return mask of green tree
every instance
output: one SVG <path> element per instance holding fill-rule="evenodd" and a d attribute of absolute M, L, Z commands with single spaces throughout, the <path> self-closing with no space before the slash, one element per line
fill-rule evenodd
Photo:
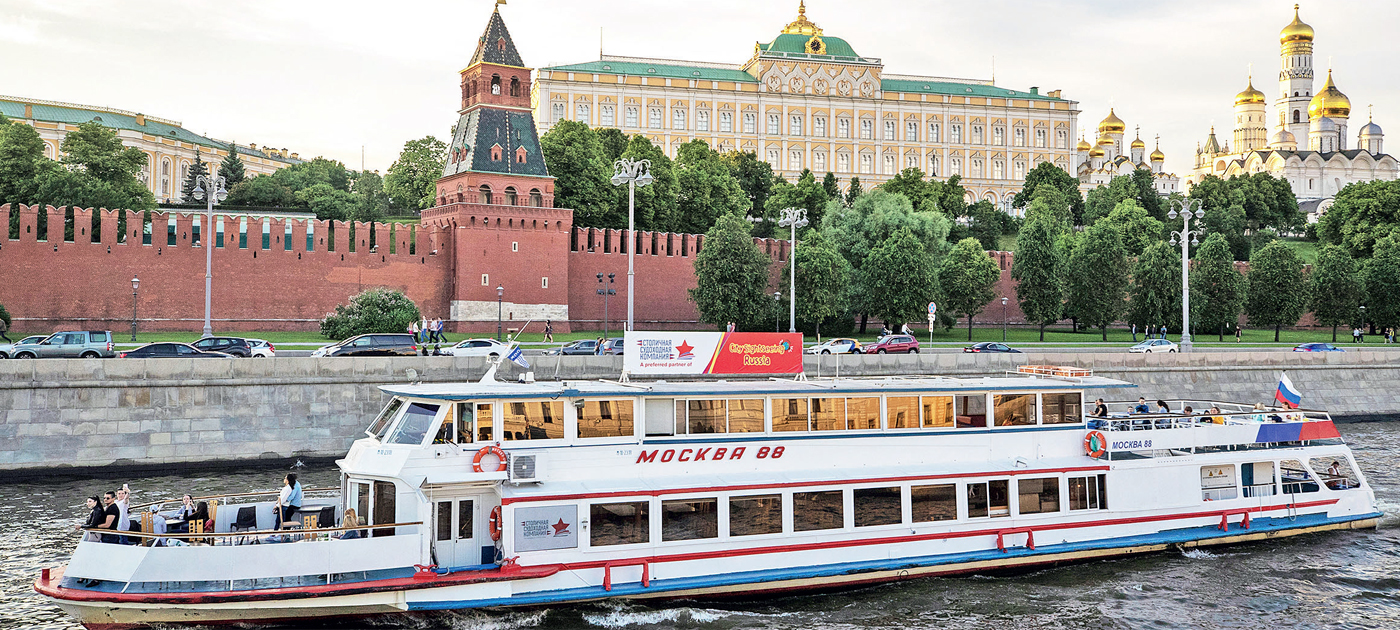
<path fill-rule="evenodd" d="M 357 220 L 361 207 L 359 198 L 353 193 L 335 188 L 328 183 L 322 182 L 296 192 L 294 198 L 298 205 L 307 208 L 316 215 L 317 219 L 324 220 L 330 219 L 339 221 L 348 220 Z M 252 180 L 262 179 L 259 177 Z"/>
<path fill-rule="evenodd" d="M 720 216 L 706 236 L 705 245 L 696 256 L 694 264 L 697 286 L 689 291 L 690 298 L 697 306 L 702 321 L 721 328 L 731 321 L 744 330 L 765 329 L 771 302 L 767 290 L 771 260 L 761 252 L 751 235 L 751 225 L 743 217 L 725 214 Z"/>
<path fill-rule="evenodd" d="M 347 192 L 350 190 L 350 172 L 341 162 L 322 157 L 317 157 L 312 160 L 283 168 L 269 175 L 278 183 L 298 192 L 321 183 L 329 185 L 336 190 Z"/>
<path fill-rule="evenodd" d="M 1309 276 L 1311 307 L 1315 319 L 1318 323 L 1332 328 L 1332 341 L 1337 342 L 1337 326 L 1354 321 L 1360 301 L 1361 288 L 1355 262 L 1345 249 L 1338 245 L 1324 245 L 1318 253 L 1317 260 Z"/>
<path fill-rule="evenodd" d="M 627 211 L 625 193 L 619 213 L 617 188 L 611 184 L 612 161 L 607 159 L 604 147 L 597 134 L 584 123 L 562 119 L 540 138 L 541 148 L 550 173 L 555 179 L 555 206 L 574 209 L 574 225 L 582 227 L 627 228 Z"/>
<path fill-rule="evenodd" d="M 1228 243 L 1223 235 L 1217 233 L 1209 235 L 1198 249 L 1190 276 L 1192 320 L 1200 330 L 1217 330 L 1219 340 L 1223 341 L 1225 327 L 1236 324 L 1243 308 L 1246 296 L 1246 281 L 1235 267 Z"/>
<path fill-rule="evenodd" d="M 1119 319 L 1125 309 L 1125 299 L 1128 286 L 1128 265 L 1125 249 L 1117 229 L 1110 225 L 1102 225 L 1095 223 L 1085 231 L 1082 241 L 1075 248 L 1068 261 L 1067 286 L 1068 296 L 1067 309 L 1077 321 L 1100 329 L 1103 341 L 1107 341 L 1107 327 Z"/>
<path fill-rule="evenodd" d="M 401 211 L 416 211 L 433 207 L 436 199 L 436 181 L 443 176 L 448 146 L 442 141 L 430 135 L 423 138 L 406 142 L 398 158 L 389 168 L 384 178 L 384 190 L 390 196 L 392 208 Z"/>
<path fill-rule="evenodd" d="M 1374 242 L 1372 257 L 1362 265 L 1363 286 L 1366 297 L 1366 320 L 1379 328 L 1394 326 L 1400 326 L 1400 292 L 1395 289 L 1400 286 L 1400 234 L 1392 233 Z"/>
<path fill-rule="evenodd" d="M 372 288 L 353 296 L 348 304 L 338 305 L 333 313 L 329 313 L 320 322 L 321 335 L 330 339 L 343 339 L 362 334 L 373 333 L 395 333 L 405 331 L 410 323 L 417 321 L 422 317 L 418 307 L 402 292 L 385 288 Z"/>
<path fill-rule="evenodd" d="M 1303 223 L 1303 217 L 1297 206 L 1297 200 L 1288 181 L 1281 177 L 1277 178 L 1266 172 L 1258 172 L 1247 175 L 1232 177 L 1228 182 L 1231 187 L 1241 192 L 1248 225 L 1251 230 L 1270 229 L 1277 231 L 1293 230 Z"/>
<path fill-rule="evenodd" d="M 630 137 L 627 149 L 622 153 L 623 158 L 634 160 L 646 159 L 650 161 L 650 172 L 655 180 L 649 186 L 637 187 L 635 197 L 635 222 L 638 230 L 650 230 L 674 232 L 679 224 L 677 205 L 677 184 L 672 162 L 660 147 L 654 146 L 646 136 L 639 134 Z M 620 226 L 627 226 L 628 192 L 619 187 L 616 196 L 614 215 L 621 218 Z"/>
<path fill-rule="evenodd" d="M 1003 220 L 1009 216 L 999 210 L 989 201 L 984 199 L 968 206 L 966 211 L 970 220 L 968 226 L 967 236 L 977 239 L 982 246 L 984 250 L 994 251 L 999 249 L 999 241 L 1003 231 Z"/>
<path fill-rule="evenodd" d="M 198 178 L 202 176 L 207 178 L 209 174 L 207 165 L 202 159 L 199 151 L 197 147 L 196 159 L 190 168 L 182 185 L 181 199 L 182 203 L 189 204 L 204 203 L 204 200 L 196 199 L 193 193 L 194 189 L 199 186 Z"/>
<path fill-rule="evenodd" d="M 1202 221 L 1207 234 L 1220 234 L 1227 240 L 1234 259 L 1238 261 L 1248 260 L 1250 252 L 1250 243 L 1244 232 L 1248 226 L 1245 208 L 1246 199 L 1245 192 L 1233 180 L 1227 181 L 1209 174 L 1191 190 L 1189 198 L 1201 202 L 1199 207 L 1205 215 Z M 1179 219 L 1168 223 L 1175 229 L 1180 225 Z"/>
<path fill-rule="evenodd" d="M 1134 170 L 1130 177 L 1136 191 L 1135 201 L 1147 212 L 1149 216 L 1159 221 L 1166 220 L 1167 209 L 1155 187 L 1155 177 L 1151 171 L 1147 169 L 1140 168 Z"/>
<path fill-rule="evenodd" d="M 822 182 L 822 186 L 826 193 L 829 200 L 842 200 L 843 196 L 839 188 L 838 180 L 833 172 L 828 171 L 823 178 Z"/>
<path fill-rule="evenodd" d="M 1336 194 L 1334 204 L 1318 221 L 1317 232 L 1320 241 L 1343 246 L 1355 259 L 1369 257 L 1377 241 L 1391 233 L 1400 225 L 1400 180 L 1378 181 L 1350 184 Z"/>
<path fill-rule="evenodd" d="M 1079 180 L 1051 162 L 1039 162 L 1026 176 L 1023 186 L 1013 199 L 1013 208 L 1025 208 L 1030 202 L 1032 197 L 1042 186 L 1047 185 L 1059 191 L 1070 212 L 1070 216 L 1078 223 L 1082 222 L 1084 203 L 1079 191 Z M 1055 205 L 1051 209 L 1059 209 Z"/>
<path fill-rule="evenodd" d="M 1131 281 L 1128 320 L 1144 331 L 1154 330 L 1175 320 L 1181 312 L 1181 266 L 1180 251 L 1160 240 L 1148 245 L 1133 265 Z"/>
<path fill-rule="evenodd" d="M 930 189 L 929 182 L 925 180 L 923 172 L 918 167 L 909 167 L 901 171 L 888 181 L 878 186 L 878 188 L 887 192 L 905 195 L 916 209 L 923 209 L 930 198 L 932 192 Z"/>
<path fill-rule="evenodd" d="M 775 185 L 767 202 L 766 217 L 777 219 L 782 209 L 789 208 L 805 209 L 810 225 L 820 227 L 828 200 L 826 193 L 810 171 L 804 170 L 795 185 L 789 185 L 785 182 Z"/>
<path fill-rule="evenodd" d="M 0 123 L 0 205 L 8 203 L 23 203 L 28 204 L 36 202 L 37 180 L 39 174 L 51 160 L 43 156 L 44 144 L 36 130 L 27 124 Z M 14 225 L 18 226 L 18 213 L 14 213 Z"/>
<path fill-rule="evenodd" d="M 920 318 L 926 311 L 926 303 L 935 300 L 939 293 L 939 274 L 933 258 L 908 227 L 902 227 L 874 249 L 866 260 L 863 275 L 866 285 L 866 304 L 869 314 L 885 322 L 894 330 L 898 330 L 900 324 Z"/>
<path fill-rule="evenodd" d="M 1059 320 L 1064 310 L 1063 304 L 1066 262 L 1054 244 L 1064 227 L 1045 206 L 1044 200 L 1037 198 L 1030 203 L 1029 217 L 1018 238 L 1011 273 L 1012 278 L 1017 282 L 1016 289 L 1018 303 L 1027 320 L 1039 324 L 1040 341 L 1044 341 L 1044 327 Z"/>
<path fill-rule="evenodd" d="M 920 208 L 920 210 L 935 210 L 943 213 L 948 219 L 953 220 L 966 216 L 968 204 L 966 203 L 967 191 L 961 184 L 961 176 L 953 175 L 945 181 L 932 180 L 928 181 L 929 191 L 929 202 L 934 207 L 930 208 Z"/>
<path fill-rule="evenodd" d="M 810 325 L 819 335 L 821 323 L 846 313 L 848 293 L 850 287 L 851 269 L 849 264 L 839 253 L 833 243 L 818 230 L 808 230 L 781 273 L 779 283 L 784 294 L 784 302 L 790 301 L 789 285 L 780 281 L 789 276 L 792 263 L 797 265 L 796 284 L 797 295 L 796 314 L 799 326 L 806 328 Z"/>
<path fill-rule="evenodd" d="M 600 143 L 603 145 L 604 153 L 608 161 L 608 166 L 610 171 L 614 162 L 621 157 L 622 153 L 626 150 L 628 142 L 628 136 L 620 130 L 615 128 L 601 128 L 596 130 Z"/>
<path fill-rule="evenodd" d="M 863 194 L 860 181 L 857 176 L 852 176 L 844 201 L 845 207 L 852 207 L 857 199 Z"/>
<path fill-rule="evenodd" d="M 938 272 L 938 279 L 942 291 L 944 308 L 959 317 L 968 317 L 968 340 L 972 340 L 973 318 L 982 312 L 986 306 L 995 296 L 994 286 L 1000 278 L 1000 270 L 997 265 L 985 252 L 978 241 L 973 238 L 967 238 L 957 243 L 944 258 Z"/>
<path fill-rule="evenodd" d="M 678 221 L 675 231 L 692 234 L 704 233 L 713 225 L 718 216 L 730 214 L 745 218 L 749 211 L 749 200 L 718 152 L 713 151 L 703 140 L 695 139 L 680 146 L 673 170 L 676 178 Z"/>
<path fill-rule="evenodd" d="M 774 183 L 774 176 L 771 165 L 766 162 L 758 160 L 754 152 L 729 151 L 722 156 L 740 187 L 751 203 L 750 210 L 752 217 L 757 218 L 763 217 L 767 207 L 767 201 Z"/>
<path fill-rule="evenodd" d="M 1025 216 L 1028 223 L 1035 215 L 1044 214 L 1051 218 L 1054 224 L 1058 226 L 1057 231 L 1063 231 L 1070 228 L 1073 223 L 1073 216 L 1071 212 L 1071 205 L 1065 196 L 1056 186 L 1049 184 L 1042 184 L 1037 187 L 1032 195 Z"/>
<path fill-rule="evenodd" d="M 297 204 L 296 194 L 288 187 L 278 183 L 270 176 L 254 176 L 229 188 L 229 196 L 223 205 L 267 207 L 291 207 Z"/>
<path fill-rule="evenodd" d="M 123 146 L 114 131 L 96 122 L 80 123 L 78 130 L 69 132 L 62 144 L 64 169 L 44 168 L 37 180 L 39 200 L 47 204 L 148 210 L 156 207 L 154 196 L 136 176 L 147 163 L 147 155 L 138 148 Z"/>
<path fill-rule="evenodd" d="M 352 173 L 351 191 L 357 199 L 357 208 L 349 218 L 356 221 L 368 222 L 381 220 L 388 212 L 390 205 L 390 199 L 384 188 L 384 180 L 378 173 L 370 171 L 359 171 Z"/>
<path fill-rule="evenodd" d="M 1121 202 L 1107 215 L 1099 221 L 1110 226 L 1118 232 L 1127 252 L 1143 252 L 1149 244 L 1160 241 L 1163 230 L 1163 224 L 1152 216 L 1133 199 L 1126 199 Z"/>
<path fill-rule="evenodd" d="M 218 175 L 225 178 L 225 186 L 229 189 L 242 182 L 246 179 L 245 166 L 238 154 L 237 146 L 235 142 L 230 142 L 227 147 L 227 154 L 221 162 Z"/>

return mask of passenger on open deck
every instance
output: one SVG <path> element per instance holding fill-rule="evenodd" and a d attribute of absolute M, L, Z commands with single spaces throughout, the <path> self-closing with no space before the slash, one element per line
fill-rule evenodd
<path fill-rule="evenodd" d="M 1160 399 L 1156 401 L 1157 408 L 1156 413 L 1163 414 L 1167 414 L 1171 413 L 1170 409 L 1167 403 L 1163 400 Z"/>
<path fill-rule="evenodd" d="M 1101 397 L 1095 400 L 1095 406 L 1091 415 L 1102 418 L 1108 417 L 1108 409 Z"/>
<path fill-rule="evenodd" d="M 1150 410 L 1147 401 L 1144 397 L 1139 397 L 1138 401 L 1133 410 L 1134 413 L 1143 414 L 1149 413 Z"/>
<path fill-rule="evenodd" d="M 357 515 L 353 508 L 347 508 L 344 513 L 341 526 L 354 528 L 359 526 Z M 357 529 L 352 529 L 334 536 L 335 538 L 343 540 L 356 539 L 361 538 L 361 532 Z"/>
<path fill-rule="evenodd" d="M 303 498 L 302 485 L 298 482 L 296 473 L 288 473 L 284 479 L 284 486 L 279 495 L 277 506 L 278 528 L 294 522 L 292 517 L 301 509 Z"/>
<path fill-rule="evenodd" d="M 89 514 L 85 522 L 76 526 L 77 529 L 93 529 L 103 527 L 106 520 L 106 514 L 101 501 L 97 495 L 89 497 L 86 501 L 86 505 L 89 509 Z M 100 535 L 93 532 L 88 532 L 84 537 L 84 541 L 96 541 L 100 540 Z"/>
<path fill-rule="evenodd" d="M 116 493 L 111 490 L 103 494 L 104 512 L 104 519 L 101 528 L 111 530 L 118 530 L 118 525 L 122 512 L 120 508 L 116 503 Z M 121 542 L 121 536 L 114 534 L 101 534 L 101 542 L 117 544 Z"/>

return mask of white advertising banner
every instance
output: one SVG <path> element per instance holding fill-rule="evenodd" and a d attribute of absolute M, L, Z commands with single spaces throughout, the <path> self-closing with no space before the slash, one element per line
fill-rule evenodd
<path fill-rule="evenodd" d="M 530 551 L 577 548 L 578 544 L 578 521 L 576 505 L 561 505 L 540 507 L 518 508 L 514 510 L 515 535 L 514 551 Z"/>
<path fill-rule="evenodd" d="M 624 333 L 624 370 L 633 375 L 652 374 L 705 374 L 724 336 L 722 332 L 671 332 L 629 331 Z"/>

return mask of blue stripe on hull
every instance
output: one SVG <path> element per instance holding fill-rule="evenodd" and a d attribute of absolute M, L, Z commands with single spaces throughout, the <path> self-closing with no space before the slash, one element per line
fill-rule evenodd
<path fill-rule="evenodd" d="M 1076 552 L 1109 550 L 1141 546 L 1186 543 L 1268 532 L 1310 528 L 1379 518 L 1382 514 L 1378 512 L 1332 519 L 1323 514 L 1300 515 L 1293 519 L 1266 517 L 1253 518 L 1248 531 L 1239 523 L 1230 523 L 1227 531 L 1220 531 L 1217 525 L 1169 530 L 1150 534 L 1111 538 L 1075 543 L 1041 544 L 1034 550 L 1023 547 L 1008 547 L 1005 552 L 996 549 L 971 552 L 765 570 L 685 578 L 651 579 L 649 587 L 644 587 L 638 582 L 614 583 L 611 592 L 597 586 L 528 593 L 506 598 L 454 601 L 408 602 L 408 610 L 437 610 L 555 604 L 637 595 L 657 596 L 664 593 L 740 585 L 760 585 L 765 583 L 977 562 L 1026 558 Z M 1045 531 L 1042 536 L 1052 535 L 1054 531 Z"/>

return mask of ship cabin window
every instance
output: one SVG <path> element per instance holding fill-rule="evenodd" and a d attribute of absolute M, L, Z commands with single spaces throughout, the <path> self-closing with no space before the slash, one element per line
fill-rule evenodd
<path fill-rule="evenodd" d="M 1068 502 L 1070 510 L 1089 510 L 1108 509 L 1105 475 L 1101 474 L 1082 477 L 1069 477 L 1068 482 Z"/>
<path fill-rule="evenodd" d="M 494 418 L 491 404 L 487 403 L 475 404 L 476 411 L 475 416 L 477 423 L 477 437 L 478 441 L 487 442 L 493 440 Z"/>
<path fill-rule="evenodd" d="M 420 445 L 431 428 L 440 409 L 440 405 L 414 402 L 408 404 L 404 413 L 389 434 L 386 443 Z"/>
<path fill-rule="evenodd" d="M 1346 457 L 1339 455 L 1323 456 L 1309 459 L 1310 467 L 1329 489 L 1336 490 L 1355 488 L 1360 486 L 1359 478 Z"/>
<path fill-rule="evenodd" d="M 1036 408 L 1036 394 L 1002 394 L 994 395 L 994 416 L 995 426 L 1014 426 L 1037 425 Z"/>
<path fill-rule="evenodd" d="M 986 396 L 982 394 L 959 396 L 954 396 L 955 406 L 955 416 L 956 428 L 985 428 L 987 424 L 987 405 Z"/>
<path fill-rule="evenodd" d="M 1289 494 L 1314 493 L 1320 491 L 1320 486 L 1308 470 L 1299 460 L 1282 460 L 1279 465 L 1280 480 L 1282 485 L 1282 493 Z"/>
<path fill-rule="evenodd" d="M 742 536 L 783 533 L 783 500 L 780 494 L 735 497 L 728 498 L 729 516 L 729 536 Z"/>
<path fill-rule="evenodd" d="M 1010 517 L 1009 500 L 1009 480 L 993 480 L 992 481 L 968 483 L 966 491 L 968 518 L 1003 517 Z"/>
<path fill-rule="evenodd" d="M 503 439 L 508 440 L 530 440 L 561 439 L 565 438 L 564 423 L 564 403 L 560 401 L 503 402 Z"/>
<path fill-rule="evenodd" d="M 804 398 L 773 398 L 772 427 L 773 432 L 788 431 L 806 431 L 809 425 L 808 410 L 808 401 Z"/>
<path fill-rule="evenodd" d="M 718 537 L 718 500 L 714 498 L 700 498 L 694 499 L 666 500 L 661 502 L 662 520 L 662 541 L 711 539 Z"/>
<path fill-rule="evenodd" d="M 634 435 L 633 400 L 587 400 L 577 407 L 578 438 L 619 437 L 630 437 Z"/>
<path fill-rule="evenodd" d="M 853 507 L 855 526 L 860 527 L 886 525 L 896 525 L 903 522 L 902 509 L 902 496 L 901 487 L 860 488 L 853 490 Z"/>
<path fill-rule="evenodd" d="M 1206 501 L 1224 500 L 1237 498 L 1238 493 L 1235 467 L 1232 463 L 1228 465 L 1206 466 L 1201 467 L 1200 472 L 1202 499 Z"/>
<path fill-rule="evenodd" d="M 376 525 L 392 524 L 396 522 L 396 488 L 392 482 L 380 481 L 373 481 L 373 494 L 369 516 L 367 517 L 371 524 Z M 395 535 L 395 528 L 382 528 L 371 531 L 373 537 L 390 536 Z"/>
<path fill-rule="evenodd" d="M 472 416 L 469 405 L 465 403 L 458 403 L 454 405 L 449 405 L 434 439 L 432 444 L 469 444 L 473 442 Z"/>
<path fill-rule="evenodd" d="M 401 398 L 396 398 L 392 399 L 379 415 L 365 431 L 369 436 L 377 438 L 382 437 L 401 408 L 405 401 Z"/>
<path fill-rule="evenodd" d="M 919 397 L 887 397 L 886 402 L 887 427 L 891 429 L 917 429 L 920 425 Z"/>
<path fill-rule="evenodd" d="M 675 400 L 675 434 L 748 433 L 760 433 L 764 431 L 764 399 L 719 399 L 717 400 Z M 649 423 L 648 434 L 653 434 Z M 647 409 L 650 414 L 650 404 Z"/>
<path fill-rule="evenodd" d="M 1273 496 L 1277 494 L 1277 488 L 1274 482 L 1274 463 L 1269 461 L 1242 464 L 1240 469 L 1243 494 L 1246 498 Z"/>
<path fill-rule="evenodd" d="M 650 541 L 649 508 L 649 501 L 591 504 L 590 513 L 590 545 L 594 547 L 641 543 L 646 543 Z"/>
<path fill-rule="evenodd" d="M 793 522 L 795 531 L 810 531 L 844 528 L 844 493 L 838 489 L 832 491 L 806 492 L 793 493 Z"/>
<path fill-rule="evenodd" d="M 1017 479 L 1018 501 L 1018 514 L 1032 514 L 1060 512 L 1060 490 L 1058 477 Z"/>
<path fill-rule="evenodd" d="M 674 434 L 678 424 L 675 420 L 678 407 L 674 406 L 673 399 L 644 399 L 644 435 L 649 436 L 665 436 Z"/>
<path fill-rule="evenodd" d="M 923 428 L 951 428 L 955 426 L 956 415 L 954 411 L 954 397 L 948 396 L 926 396 L 921 398 L 921 407 L 923 415 L 922 424 Z"/>
<path fill-rule="evenodd" d="M 956 484 L 942 484 L 938 485 L 916 486 L 911 487 L 911 514 L 914 523 L 950 520 L 957 520 L 957 499 Z"/>
<path fill-rule="evenodd" d="M 811 403 L 811 429 L 817 431 L 824 431 L 841 430 L 845 428 L 845 409 L 844 400 L 839 398 L 812 398 Z"/>
<path fill-rule="evenodd" d="M 1078 392 L 1071 393 L 1048 393 L 1042 394 L 1042 402 L 1041 419 L 1042 424 L 1074 424 L 1082 421 L 1082 394 Z"/>
<path fill-rule="evenodd" d="M 881 429 L 880 410 L 880 398 L 869 397 L 871 398 L 846 398 L 846 409 L 847 415 L 846 428 L 852 430 L 877 430 Z"/>

